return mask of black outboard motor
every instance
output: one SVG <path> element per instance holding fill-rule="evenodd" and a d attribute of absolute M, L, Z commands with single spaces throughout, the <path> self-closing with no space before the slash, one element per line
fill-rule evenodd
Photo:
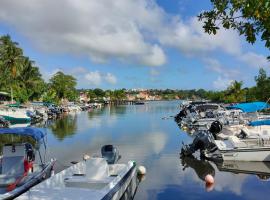
<path fill-rule="evenodd" d="M 187 112 L 186 108 L 184 108 L 175 116 L 175 120 L 178 121 L 180 121 L 187 116 Z"/>
<path fill-rule="evenodd" d="M 112 145 L 104 145 L 101 149 L 101 153 L 103 158 L 105 158 L 108 164 L 113 164 L 117 162 L 120 158 L 119 152 L 117 148 Z"/>
<path fill-rule="evenodd" d="M 209 129 L 209 132 L 212 133 L 214 138 L 216 139 L 217 138 L 217 134 L 220 133 L 223 127 L 221 123 L 222 122 L 216 121 L 212 122 L 212 123 Z"/>
<path fill-rule="evenodd" d="M 206 131 L 202 131 L 198 133 L 191 144 L 187 145 L 183 145 L 180 155 L 183 156 L 189 156 L 196 152 L 198 150 L 200 150 L 201 154 L 204 150 L 209 150 L 210 152 L 214 152 L 217 148 L 214 142 L 214 138 L 212 134 L 210 132 Z"/>

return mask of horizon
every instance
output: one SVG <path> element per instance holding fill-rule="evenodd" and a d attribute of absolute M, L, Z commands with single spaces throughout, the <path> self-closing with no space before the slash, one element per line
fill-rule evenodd
<path fill-rule="evenodd" d="M 226 89 L 233 80 L 243 81 L 245 87 L 255 86 L 254 78 L 258 73 L 260 67 L 264 68 L 268 74 L 270 64 L 266 58 L 269 52 L 260 40 L 253 45 L 247 43 L 243 37 L 238 35 L 237 31 L 220 29 L 217 35 L 209 35 L 202 30 L 202 24 L 198 21 L 196 16 L 202 11 L 211 9 L 211 4 L 209 0 L 203 0 L 199 2 L 195 0 L 187 1 L 174 0 L 169 2 L 162 0 L 143 0 L 135 1 L 119 0 L 108 3 L 104 1 L 90 2 L 83 0 L 72 2 L 62 0 L 52 4 L 52 1 L 38 1 L 28 0 L 23 2 L 16 0 L 2 0 L 0 10 L 0 35 L 9 34 L 13 41 L 18 42 L 20 47 L 24 50 L 24 54 L 36 63 L 46 81 L 57 71 L 62 71 L 67 74 L 73 75 L 78 81 L 77 88 L 98 88 L 107 89 L 126 88 L 165 89 L 196 90 L 200 89 L 218 91 Z M 62 13 L 58 13 L 61 6 Z M 46 14 L 50 10 L 50 15 Z M 14 13 L 11 17 L 9 13 Z"/>

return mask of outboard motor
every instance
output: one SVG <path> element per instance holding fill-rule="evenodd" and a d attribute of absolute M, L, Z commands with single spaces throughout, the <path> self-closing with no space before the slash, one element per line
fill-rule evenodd
<path fill-rule="evenodd" d="M 120 158 L 119 152 L 117 148 L 112 145 L 104 145 L 101 149 L 101 153 L 103 158 L 105 158 L 108 164 L 113 164 L 117 162 Z"/>
<path fill-rule="evenodd" d="M 214 138 L 216 139 L 216 135 L 221 132 L 223 127 L 221 123 L 222 122 L 216 121 L 212 122 L 212 123 L 209 129 L 209 132 L 212 133 Z"/>
<path fill-rule="evenodd" d="M 204 150 L 209 150 L 210 152 L 214 152 L 217 148 L 214 142 L 214 138 L 212 134 L 210 132 L 206 131 L 202 131 L 198 133 L 191 144 L 187 145 L 183 145 L 182 149 L 181 150 L 181 156 L 189 156 L 196 152 L 198 150 L 200 150 L 201 154 Z"/>
<path fill-rule="evenodd" d="M 178 121 L 180 121 L 187 116 L 187 112 L 185 107 L 184 109 L 183 109 L 175 116 L 175 120 Z"/>

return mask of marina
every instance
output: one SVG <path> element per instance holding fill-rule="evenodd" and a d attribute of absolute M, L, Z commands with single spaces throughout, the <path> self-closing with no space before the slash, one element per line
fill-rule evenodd
<path fill-rule="evenodd" d="M 89 111 L 80 111 L 66 113 L 62 117 L 50 120 L 42 124 L 30 125 L 33 127 L 37 126 L 45 128 L 47 135 L 47 157 L 56 159 L 54 167 L 54 174 L 60 176 L 64 171 L 77 167 L 79 163 L 83 162 L 83 155 L 89 155 L 90 159 L 101 156 L 101 147 L 106 144 L 113 144 L 119 151 L 120 158 L 118 164 L 127 163 L 131 160 L 136 161 L 137 166 L 142 165 L 147 169 L 147 173 L 138 180 L 133 183 L 138 185 L 132 187 L 125 193 L 126 199 L 130 199 L 132 195 L 136 199 L 179 199 L 179 197 L 193 199 L 210 199 L 220 195 L 225 198 L 236 199 L 243 199 L 250 198 L 251 191 L 257 197 L 269 192 L 269 182 L 267 181 L 269 176 L 269 168 L 267 162 L 264 164 L 260 162 L 234 162 L 227 161 L 220 162 L 206 161 L 196 158 L 179 158 L 179 152 L 182 146 L 181 141 L 188 143 L 192 141 L 194 137 L 181 130 L 170 116 L 175 116 L 178 111 L 177 107 L 181 101 L 160 101 L 158 102 L 149 102 L 144 105 L 135 105 L 107 106 Z M 34 199 L 40 197 L 38 191 L 43 190 L 42 183 L 47 183 L 43 181 L 35 187 L 33 187 L 33 193 L 25 194 L 20 199 Z M 213 175 L 215 181 L 213 185 L 205 185 L 204 176 L 209 173 Z M 47 199 L 54 198 L 51 194 Z M 55 190 L 54 194 L 57 194 L 57 190 Z M 68 193 L 63 193 L 60 195 L 65 195 Z M 32 198 L 28 194 L 33 194 Z"/>

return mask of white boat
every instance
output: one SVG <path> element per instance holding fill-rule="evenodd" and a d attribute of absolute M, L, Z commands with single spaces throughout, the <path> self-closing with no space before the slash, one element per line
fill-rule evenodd
<path fill-rule="evenodd" d="M 269 138 L 260 137 L 254 138 L 241 139 L 235 136 L 230 136 L 229 135 L 228 140 L 221 141 L 223 140 L 215 140 L 215 143 L 217 147 L 219 152 L 221 155 L 223 160 L 247 161 L 270 161 L 270 142 Z M 205 155 L 206 157 L 210 157 L 209 156 L 206 152 Z"/>
<path fill-rule="evenodd" d="M 31 117 L 27 115 L 27 111 L 25 109 L 15 108 L 1 108 L 0 111 L 0 116 L 1 116 L 6 120 L 10 121 L 12 123 L 22 123 L 29 122 L 31 121 Z"/>
<path fill-rule="evenodd" d="M 56 200 L 60 199 L 71 200 L 89 199 L 94 200 L 103 200 L 108 199 L 119 200 L 123 195 L 130 184 L 134 186 L 132 190 L 135 194 L 137 181 L 136 163 L 131 161 L 126 164 L 107 164 L 106 158 L 91 158 L 89 159 L 78 163 L 66 169 L 46 180 L 37 185 L 19 197 L 17 198 L 20 200 L 37 200 L 41 199 L 46 200 Z"/>

